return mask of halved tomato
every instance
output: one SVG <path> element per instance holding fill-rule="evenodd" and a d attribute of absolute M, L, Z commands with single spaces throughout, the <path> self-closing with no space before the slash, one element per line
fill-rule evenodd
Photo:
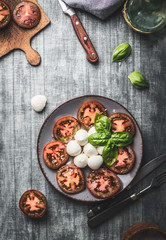
<path fill-rule="evenodd" d="M 47 202 L 45 197 L 40 191 L 36 190 L 29 190 L 25 192 L 24 193 L 21 197 L 19 202 L 19 206 L 22 212 L 28 216 L 32 218 L 40 218 L 45 214 L 47 207 Z"/>
<path fill-rule="evenodd" d="M 135 154 L 131 147 L 127 146 L 129 147 L 122 147 L 118 148 L 118 156 L 116 161 L 111 167 L 107 166 L 109 169 L 116 173 L 121 174 L 125 174 L 129 172 L 132 168 L 134 164 L 135 160 Z"/>
<path fill-rule="evenodd" d="M 114 113 L 109 116 L 109 120 L 110 119 L 112 123 L 111 130 L 112 128 L 112 132 L 128 132 L 132 135 L 136 134 L 135 133 L 135 126 L 132 120 L 127 114 L 121 113 Z"/>
<path fill-rule="evenodd" d="M 44 147 L 43 154 L 43 158 L 47 166 L 52 169 L 57 169 L 66 163 L 68 159 L 68 156 L 65 144 L 59 141 L 53 141 L 49 143 Z"/>
<path fill-rule="evenodd" d="M 87 179 L 87 186 L 90 191 L 95 197 L 102 198 L 107 198 L 113 195 L 120 190 L 120 181 L 118 177 L 113 173 L 110 171 L 109 170 L 100 168 L 99 170 L 93 171 L 90 174 Z"/>
<path fill-rule="evenodd" d="M 64 192 L 71 193 L 76 193 L 80 192 L 84 189 L 85 185 L 85 181 L 83 173 L 78 167 L 73 164 L 67 164 L 59 169 L 57 173 L 57 181 L 59 186 Z"/>
<path fill-rule="evenodd" d="M 79 121 L 86 129 L 90 129 L 94 124 L 95 115 L 96 113 L 104 115 L 107 115 L 107 111 L 104 106 L 100 103 L 96 101 L 88 101 L 81 105 L 81 106 L 78 111 L 77 116 Z"/>
<path fill-rule="evenodd" d="M 81 128 L 80 124 L 79 124 L 78 120 L 71 116 L 68 116 L 61 118 L 56 122 L 54 126 L 53 131 L 54 138 L 63 142 L 63 143 L 67 143 L 74 138 L 75 133 Z"/>

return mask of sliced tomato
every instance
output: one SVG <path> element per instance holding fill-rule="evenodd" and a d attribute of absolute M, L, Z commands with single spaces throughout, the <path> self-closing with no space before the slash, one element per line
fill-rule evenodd
<path fill-rule="evenodd" d="M 40 218 L 45 214 L 47 207 L 47 202 L 45 197 L 42 193 L 37 190 L 29 190 L 25 192 L 24 193 L 21 197 L 19 203 L 20 208 L 23 213 L 32 218 Z"/>
<path fill-rule="evenodd" d="M 59 169 L 57 173 L 57 181 L 59 186 L 64 192 L 71 193 L 76 193 L 80 192 L 84 189 L 85 185 L 85 183 L 84 176 L 82 172 L 78 167 L 73 164 L 67 164 Z"/>
<path fill-rule="evenodd" d="M 63 142 L 63 143 L 67 143 L 71 140 L 75 138 L 74 137 L 75 134 L 81 127 L 78 121 L 78 120 L 71 116 L 67 116 L 60 119 L 56 122 L 54 126 L 53 131 L 54 138 Z"/>
<path fill-rule="evenodd" d="M 65 144 L 59 141 L 53 141 L 49 143 L 44 147 L 43 154 L 43 158 L 47 166 L 52 169 L 57 169 L 66 163 L 68 159 L 68 156 Z"/>
<path fill-rule="evenodd" d="M 9 22 L 11 18 L 11 15 L 9 7 L 4 1 L 2 1 L 4 2 L 0 1 L 0 28 L 2 28 L 6 26 Z"/>
<path fill-rule="evenodd" d="M 107 198 L 113 195 L 120 190 L 120 181 L 118 177 L 113 173 L 110 171 L 109 170 L 100 168 L 99 170 L 93 171 L 90 174 L 87 179 L 87 186 L 90 191 L 95 197 L 102 198 Z"/>
<path fill-rule="evenodd" d="M 125 174 L 129 172 L 133 167 L 135 160 L 135 154 L 132 148 L 130 147 L 120 147 L 122 148 L 118 148 L 118 156 L 116 161 L 111 167 L 107 166 L 109 169 L 116 173 L 121 174 Z"/>
<path fill-rule="evenodd" d="M 111 114 L 109 118 L 111 120 L 112 124 L 111 128 L 112 130 L 112 132 L 128 132 L 132 135 L 136 134 L 135 133 L 135 127 L 134 123 L 130 117 L 126 114 L 122 113 L 113 113 L 115 114 Z"/>
<path fill-rule="evenodd" d="M 79 121 L 86 129 L 90 129 L 94 124 L 95 115 L 96 113 L 100 114 L 107 115 L 107 111 L 104 106 L 100 103 L 96 101 L 88 101 L 81 105 L 81 106 L 78 111 L 77 116 Z"/>

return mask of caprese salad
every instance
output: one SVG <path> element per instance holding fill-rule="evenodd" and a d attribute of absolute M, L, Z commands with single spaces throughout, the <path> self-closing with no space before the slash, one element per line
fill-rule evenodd
<path fill-rule="evenodd" d="M 83 103 L 78 110 L 77 115 L 78 120 L 72 116 L 68 116 L 58 119 L 53 128 L 53 135 L 55 140 L 46 145 L 43 150 L 43 158 L 45 163 L 49 168 L 57 170 L 56 179 L 59 186 L 63 191 L 71 194 L 83 191 L 86 186 L 93 195 L 98 198 L 107 198 L 118 192 L 121 186 L 119 178 L 116 174 L 127 174 L 133 167 L 135 160 L 135 154 L 131 146 L 135 132 L 135 126 L 131 118 L 127 114 L 121 113 L 114 113 L 107 117 L 107 110 L 102 104 L 96 101 L 88 101 Z M 86 180 L 82 170 L 89 167 L 92 170 Z"/>

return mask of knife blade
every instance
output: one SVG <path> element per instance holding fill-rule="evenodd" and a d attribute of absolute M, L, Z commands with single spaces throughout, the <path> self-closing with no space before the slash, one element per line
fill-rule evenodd
<path fill-rule="evenodd" d="M 109 199 L 96 206 L 89 210 L 88 214 L 88 218 L 91 218 L 98 214 L 107 208 L 108 206 L 113 205 L 119 200 L 120 200 L 123 195 L 124 195 L 126 191 L 129 190 L 144 178 L 158 167 L 163 163 L 166 162 L 166 154 L 164 154 L 160 156 L 155 158 L 147 163 L 141 168 L 136 176 L 129 186 L 128 185 L 127 190 L 124 191 L 119 195 L 116 197 L 112 199 Z"/>
<path fill-rule="evenodd" d="M 98 55 L 90 39 L 83 26 L 81 22 L 77 16 L 74 10 L 70 7 L 63 1 L 62 0 L 58 0 L 60 5 L 62 9 L 65 14 L 69 15 L 73 25 L 73 27 L 80 42 L 85 50 L 87 54 L 87 58 L 90 62 L 94 63 L 98 61 Z"/>

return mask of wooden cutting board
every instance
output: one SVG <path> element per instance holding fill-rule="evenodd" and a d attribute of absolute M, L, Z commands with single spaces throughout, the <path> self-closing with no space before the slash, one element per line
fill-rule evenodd
<path fill-rule="evenodd" d="M 41 20 L 40 22 L 35 28 L 31 29 L 25 29 L 21 28 L 15 24 L 15 23 L 12 18 L 11 21 L 7 26 L 6 28 L 0 30 L 0 58 L 15 49 L 19 49 L 25 52 L 28 61 L 31 65 L 36 66 L 40 64 L 41 58 L 38 52 L 34 50 L 31 46 L 31 40 L 33 36 L 34 36 L 40 31 L 44 28 L 51 22 L 40 6 L 37 2 L 36 0 L 31 0 L 31 2 L 33 2 L 39 6 L 41 13 Z M 21 2 L 20 0 L 4 0 L 9 6 L 12 12 L 17 4 Z"/>

